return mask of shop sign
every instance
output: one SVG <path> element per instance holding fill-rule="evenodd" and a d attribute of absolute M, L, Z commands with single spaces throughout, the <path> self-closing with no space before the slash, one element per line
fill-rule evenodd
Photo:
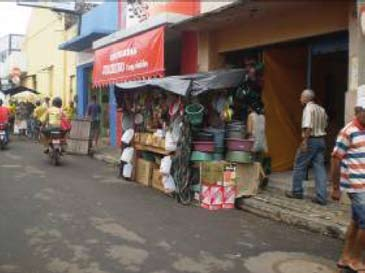
<path fill-rule="evenodd" d="M 142 0 L 138 1 L 130 1 L 126 6 L 126 12 L 122 12 L 121 16 L 126 13 L 126 29 L 132 26 L 140 23 L 148 19 L 163 13 L 172 13 L 186 15 L 191 16 L 199 14 L 200 5 L 200 1 L 192 0 L 183 0 L 185 1 L 177 0 L 156 1 L 154 0 Z"/>
<path fill-rule="evenodd" d="M 93 82 L 96 86 L 145 78 L 146 77 L 161 76 L 164 71 L 164 27 L 159 27 L 159 28 L 149 31 L 134 37 L 129 38 L 123 41 L 100 49 L 95 52 L 95 59 L 93 73 Z"/>

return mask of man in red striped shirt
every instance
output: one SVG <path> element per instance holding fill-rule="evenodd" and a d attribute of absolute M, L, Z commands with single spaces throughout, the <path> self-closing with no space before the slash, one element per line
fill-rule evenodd
<path fill-rule="evenodd" d="M 338 136 L 332 156 L 331 169 L 331 177 L 333 190 L 332 197 L 335 201 L 340 199 L 341 191 L 347 192 L 351 201 L 352 209 L 352 219 L 347 232 L 345 244 L 342 255 L 337 265 L 342 268 L 349 268 L 356 272 L 365 273 L 365 264 L 362 260 L 362 256 L 365 251 L 365 108 L 361 107 L 355 107 L 355 113 L 356 117 L 342 129 Z"/>

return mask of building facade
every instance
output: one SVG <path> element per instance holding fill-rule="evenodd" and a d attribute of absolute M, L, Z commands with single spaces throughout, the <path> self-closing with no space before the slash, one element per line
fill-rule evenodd
<path fill-rule="evenodd" d="M 60 51 L 58 48 L 59 44 L 70 39 L 77 34 L 77 25 L 69 26 L 66 21 L 65 15 L 61 13 L 57 13 L 47 9 L 33 8 L 22 48 L 26 61 L 26 73 L 22 78 L 22 84 L 38 91 L 42 94 L 52 97 L 58 96 L 62 98 L 65 104 L 74 99 L 76 92 L 76 56 L 73 52 Z"/>
<path fill-rule="evenodd" d="M 337 134 L 344 124 L 353 117 L 353 110 L 358 86 L 364 83 L 364 60 L 365 44 L 359 21 L 362 1 L 336 1 L 327 6 L 325 1 L 313 1 L 287 2 L 237 1 L 224 5 L 217 10 L 208 12 L 201 16 L 184 21 L 176 26 L 179 30 L 198 32 L 198 70 L 202 72 L 229 67 L 244 67 L 244 60 L 248 57 L 264 63 L 264 81 L 262 94 L 267 120 L 267 133 L 269 149 L 274 171 L 286 171 L 292 168 L 293 161 L 301 136 L 300 124 L 302 107 L 299 102 L 300 92 L 306 88 L 313 88 L 317 95 L 317 101 L 325 107 L 329 115 L 328 138 L 328 157 Z"/>
<path fill-rule="evenodd" d="M 12 83 L 10 76 L 12 69 L 18 69 L 23 72 L 25 68 L 24 56 L 21 52 L 21 47 L 24 39 L 24 35 L 16 34 L 10 34 L 0 38 L 0 71 L 1 89 L 6 89 L 10 87 Z"/>

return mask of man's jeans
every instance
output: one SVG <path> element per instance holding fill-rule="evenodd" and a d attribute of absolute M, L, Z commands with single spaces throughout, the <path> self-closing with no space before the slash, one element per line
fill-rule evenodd
<path fill-rule="evenodd" d="M 312 162 L 315 178 L 315 184 L 317 197 L 318 201 L 322 202 L 326 202 L 327 198 L 327 175 L 324 163 L 324 154 L 326 147 L 324 138 L 308 138 L 308 152 L 303 152 L 300 150 L 297 152 L 294 165 L 293 178 L 293 194 L 298 195 L 303 195 L 303 182 L 306 177 L 308 167 Z"/>

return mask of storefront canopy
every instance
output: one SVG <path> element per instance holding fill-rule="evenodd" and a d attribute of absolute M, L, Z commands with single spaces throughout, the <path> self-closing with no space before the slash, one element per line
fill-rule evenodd
<path fill-rule="evenodd" d="M 18 87 L 13 87 L 9 89 L 3 90 L 0 91 L 5 95 L 9 95 L 12 96 L 20 93 L 28 91 L 29 92 L 36 94 L 41 94 L 37 91 L 23 86 L 16 86 Z"/>
<path fill-rule="evenodd" d="M 237 87 L 244 77 L 244 69 L 229 69 L 227 70 L 220 70 L 203 73 L 179 76 L 173 76 L 140 81 L 136 81 L 116 84 L 118 88 L 115 92 L 119 92 L 132 91 L 137 89 L 152 88 L 157 88 L 183 96 L 187 96 L 189 95 L 196 96 L 208 91 L 232 88 Z"/>
<path fill-rule="evenodd" d="M 62 43 L 59 47 L 60 50 L 64 50 L 73 51 L 79 52 L 92 47 L 92 43 L 96 40 L 106 36 L 110 34 L 110 31 L 104 30 L 99 30 L 93 32 L 75 37 L 72 39 L 66 42 Z"/>

